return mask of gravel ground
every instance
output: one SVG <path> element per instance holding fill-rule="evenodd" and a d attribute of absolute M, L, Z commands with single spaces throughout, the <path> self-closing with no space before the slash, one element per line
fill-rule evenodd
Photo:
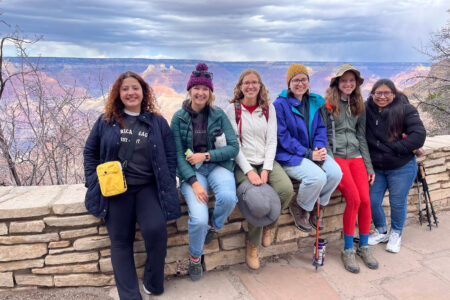
<path fill-rule="evenodd" d="M 49 300 L 75 300 L 73 299 L 82 300 L 96 300 L 100 299 L 109 300 L 115 299 L 110 295 L 113 288 L 111 287 L 104 288 L 88 287 L 81 287 L 79 288 L 36 288 L 20 290 L 0 291 L 0 299 L 5 300 L 26 300 L 30 299 Z"/>

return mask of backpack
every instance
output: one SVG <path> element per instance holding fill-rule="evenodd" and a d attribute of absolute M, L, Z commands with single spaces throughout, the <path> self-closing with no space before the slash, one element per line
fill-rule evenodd
<path fill-rule="evenodd" d="M 234 103 L 235 113 L 235 117 L 236 123 L 238 127 L 239 131 L 239 139 L 242 145 L 242 128 L 241 117 L 242 111 L 240 102 L 236 101 Z M 268 122 L 269 114 L 269 107 L 265 107 L 267 108 L 262 108 L 262 113 L 265 117 L 267 122 Z"/>

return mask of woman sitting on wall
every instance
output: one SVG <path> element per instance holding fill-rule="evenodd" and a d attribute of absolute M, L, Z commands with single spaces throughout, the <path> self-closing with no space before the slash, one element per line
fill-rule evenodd
<path fill-rule="evenodd" d="M 215 98 L 213 91 L 213 74 L 208 71 L 208 66 L 203 63 L 199 63 L 191 75 L 187 87 L 189 98 L 183 102 L 182 108 L 175 113 L 172 119 L 171 126 L 176 145 L 178 174 L 181 181 L 181 191 L 188 205 L 190 217 L 188 223 L 190 260 L 189 273 L 192 280 L 199 280 L 202 276 L 203 271 L 201 263 L 201 258 L 204 244 L 210 243 L 216 236 L 216 229 L 223 228 L 225 220 L 232 212 L 237 202 L 236 189 L 233 172 L 235 167 L 233 159 L 238 153 L 239 146 L 233 129 L 223 110 L 213 105 Z M 216 201 L 213 209 L 208 210 L 208 192 L 210 188 L 214 191 Z"/>

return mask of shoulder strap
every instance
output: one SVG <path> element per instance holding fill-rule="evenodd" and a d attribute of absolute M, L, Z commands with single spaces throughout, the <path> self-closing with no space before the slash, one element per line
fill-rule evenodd
<path fill-rule="evenodd" d="M 242 132 L 241 115 L 242 111 L 240 103 L 236 100 L 234 103 L 235 113 L 235 117 L 236 123 L 238 127 L 239 134 L 239 139 L 242 144 Z"/>
<path fill-rule="evenodd" d="M 137 130 L 138 126 L 137 125 L 139 121 L 137 118 L 132 129 L 132 135 L 130 144 L 125 155 L 124 159 L 122 163 L 123 170 L 127 169 L 128 163 L 132 158 L 136 142 L 138 135 Z"/>
<path fill-rule="evenodd" d="M 269 108 L 268 106 L 262 109 L 263 116 L 264 115 L 265 117 L 267 122 L 268 122 L 269 116 Z"/>
<path fill-rule="evenodd" d="M 336 152 L 336 138 L 335 123 L 335 119 L 332 113 L 331 112 L 332 107 L 328 99 L 327 98 L 325 99 L 326 103 L 326 107 L 327 117 L 331 120 L 332 130 L 332 149 L 334 155 Z"/>

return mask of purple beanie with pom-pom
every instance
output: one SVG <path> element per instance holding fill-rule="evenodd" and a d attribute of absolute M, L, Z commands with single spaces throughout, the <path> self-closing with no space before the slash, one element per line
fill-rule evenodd
<path fill-rule="evenodd" d="M 204 63 L 198 63 L 196 67 L 196 71 L 193 71 L 187 84 L 187 90 L 189 91 L 192 86 L 199 85 L 204 85 L 210 88 L 211 92 L 212 91 L 214 90 L 212 81 L 212 77 L 213 77 L 211 72 L 208 72 L 208 66 Z"/>

